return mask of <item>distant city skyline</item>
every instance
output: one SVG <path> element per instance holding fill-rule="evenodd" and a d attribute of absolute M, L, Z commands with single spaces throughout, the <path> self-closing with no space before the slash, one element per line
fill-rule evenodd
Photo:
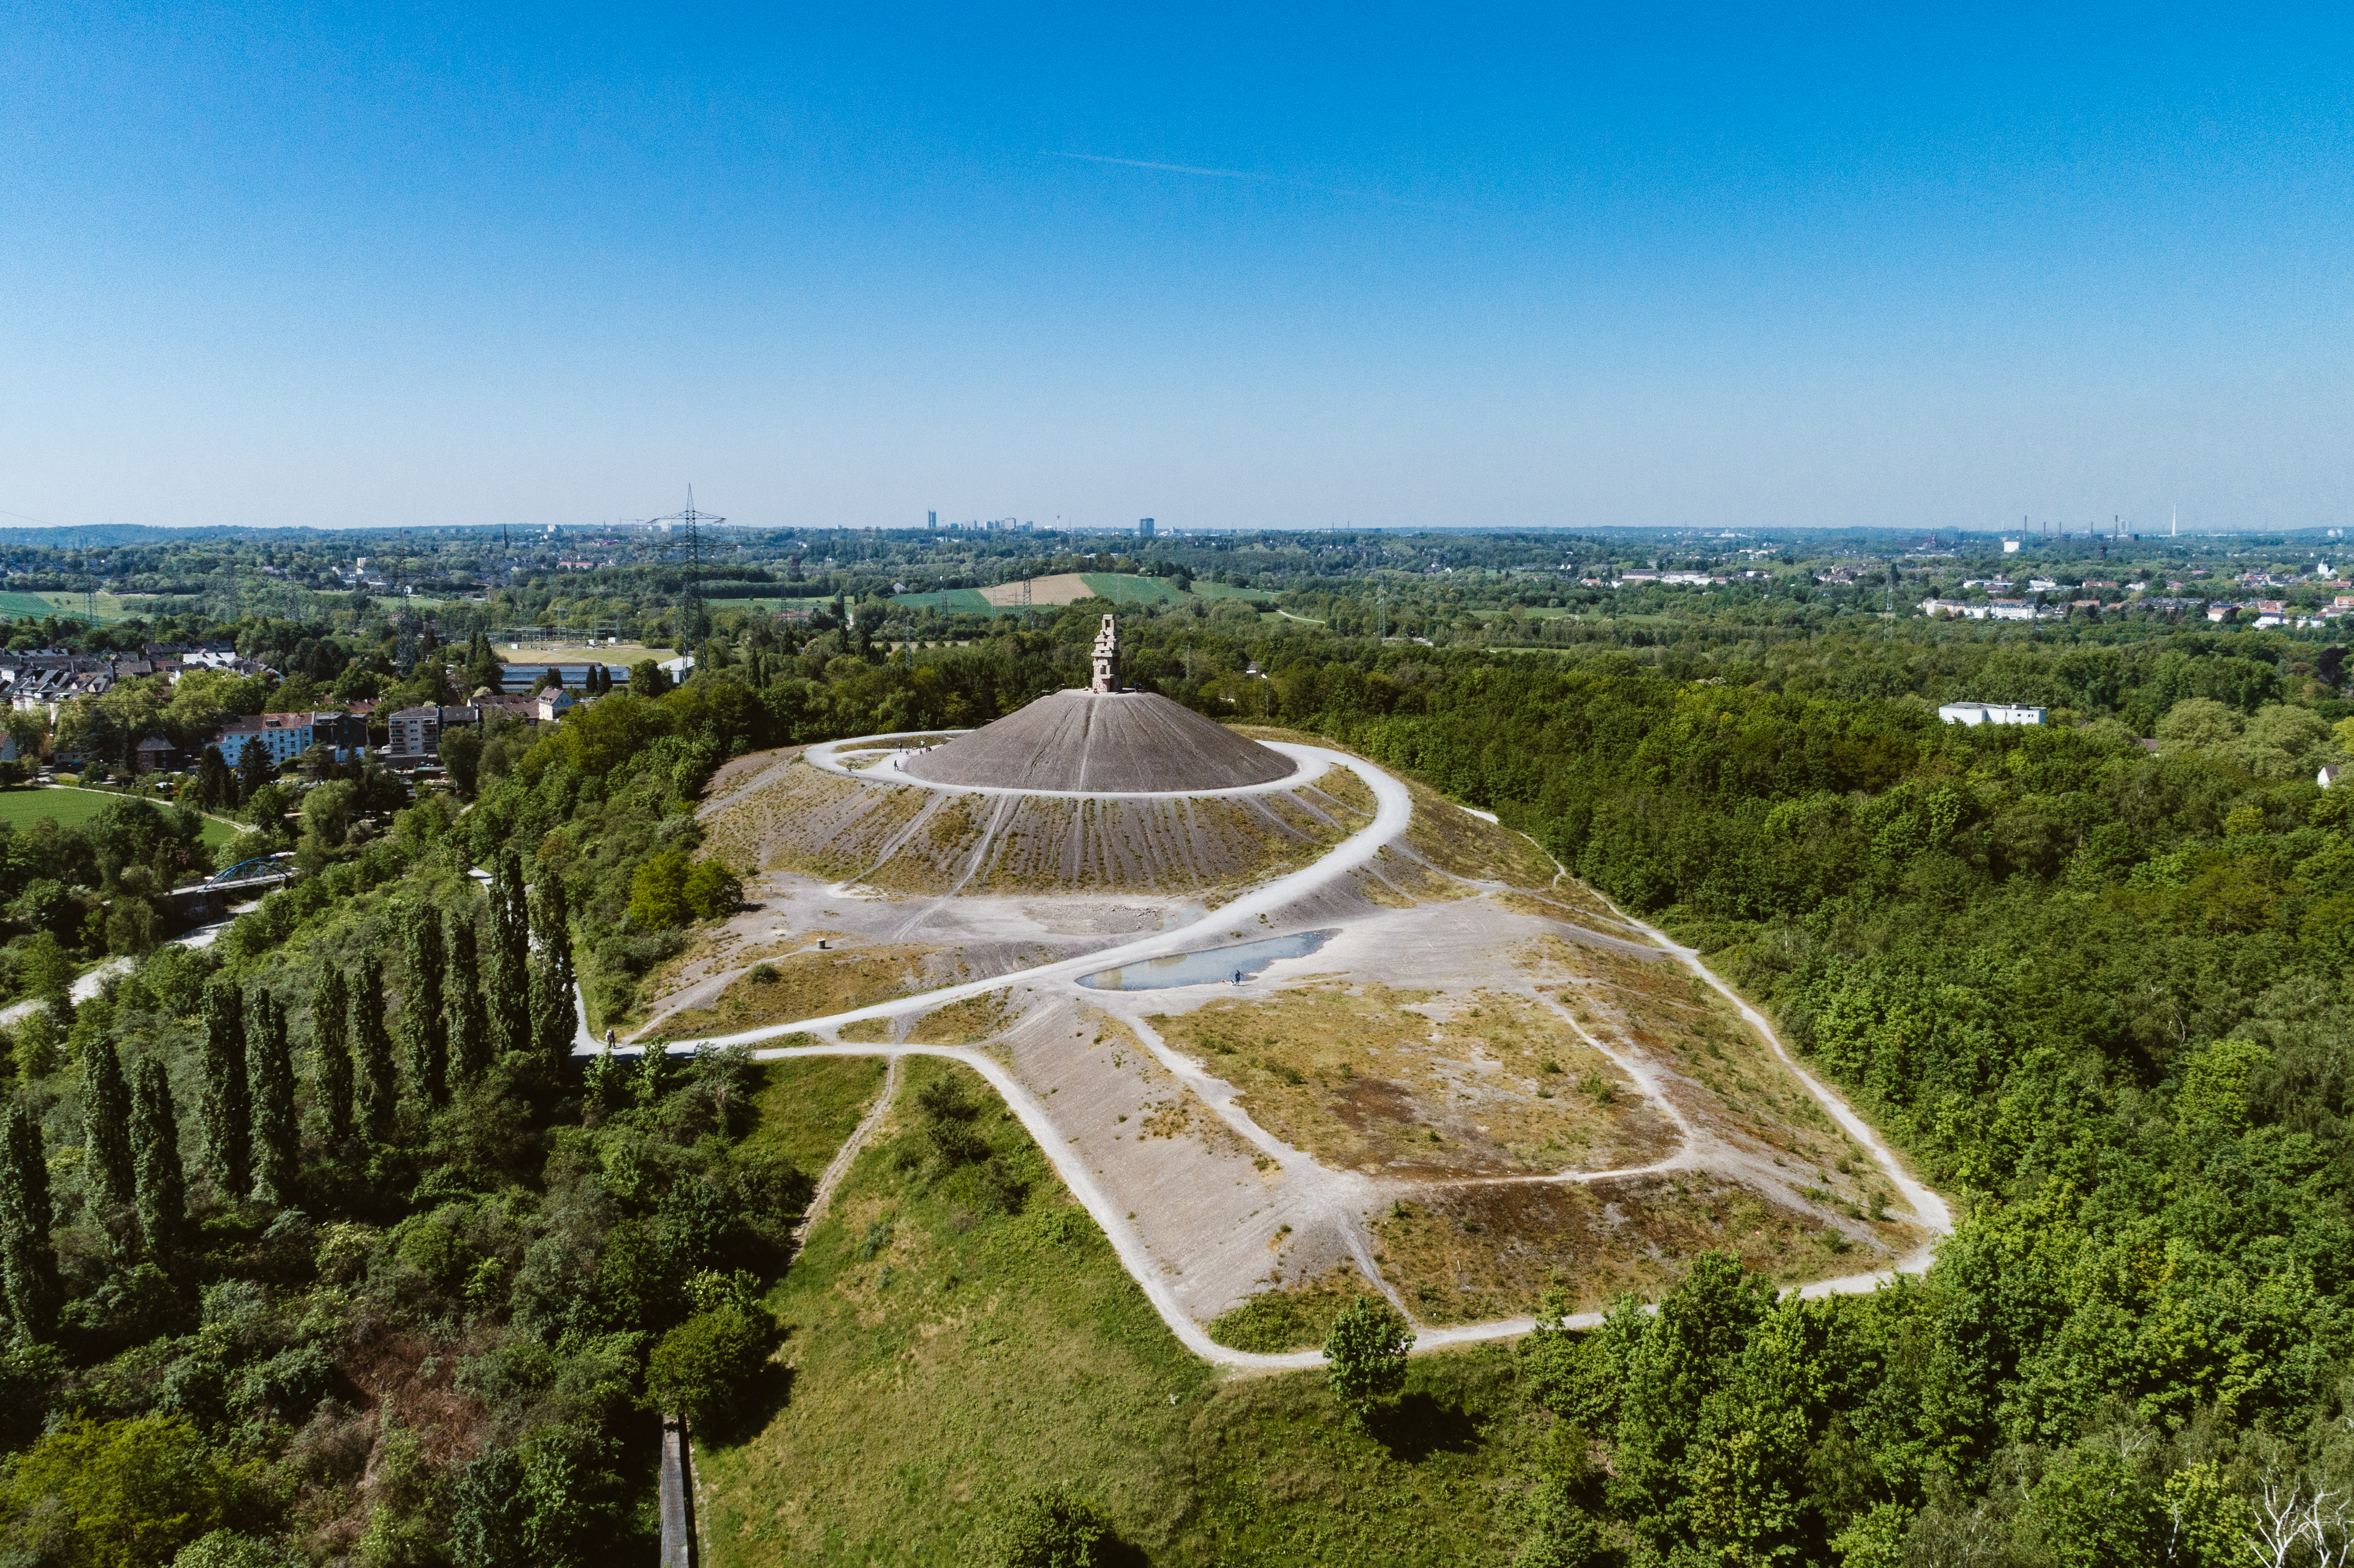
<path fill-rule="evenodd" d="M 2201 533 L 2342 525 L 2354 474 L 2354 174 L 2343 11 L 1679 12 L 1092 13 L 312 10 L 104 13 L 39 1 L 16 12 L 0 70 L 0 526 L 565 524 L 673 511 L 687 484 L 730 519 L 761 527 L 903 526 L 1011 514 L 1108 533 L 1263 527 L 2005 530 L 2020 515 Z"/>

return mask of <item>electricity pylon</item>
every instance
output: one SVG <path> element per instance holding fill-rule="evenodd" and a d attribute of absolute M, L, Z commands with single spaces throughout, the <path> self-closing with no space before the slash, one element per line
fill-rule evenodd
<path fill-rule="evenodd" d="M 684 654 L 701 645 L 704 615 L 698 583 L 703 528 L 725 524 L 726 518 L 699 512 L 695 505 L 692 486 L 688 486 L 688 504 L 683 512 L 649 520 L 654 524 L 672 523 L 682 524 L 685 530 L 685 559 L 679 601 L 679 651 Z"/>

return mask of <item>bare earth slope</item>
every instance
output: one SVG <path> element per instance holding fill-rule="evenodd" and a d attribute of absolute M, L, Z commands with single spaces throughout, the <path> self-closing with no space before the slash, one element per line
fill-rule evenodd
<path fill-rule="evenodd" d="M 1118 794 L 1196 792 L 1271 783 L 1296 771 L 1294 761 L 1156 694 L 1073 691 L 1044 695 L 1008 716 L 906 760 L 905 771 L 928 782 L 971 787 Z"/>

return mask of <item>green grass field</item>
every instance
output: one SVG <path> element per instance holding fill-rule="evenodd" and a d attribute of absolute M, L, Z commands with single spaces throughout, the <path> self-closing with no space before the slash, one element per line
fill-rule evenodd
<path fill-rule="evenodd" d="M 1125 574 L 1080 573 L 1088 587 L 1099 596 L 1117 603 L 1178 603 L 1188 597 L 1166 579 Z"/>
<path fill-rule="evenodd" d="M 1182 602 L 1187 596 L 1164 579 L 1127 574 L 1076 573 L 1091 592 L 1118 605 Z M 1001 614 L 1020 613 L 1022 607 L 991 605 L 979 589 L 964 588 L 896 596 L 893 604 L 917 609 L 931 608 L 944 613 Z M 1033 609 L 1054 609 L 1059 606 L 1034 606 Z"/>
<path fill-rule="evenodd" d="M 52 818 L 72 827 L 92 820 L 119 796 L 108 792 L 61 788 L 34 789 L 27 789 L 0 791 L 0 818 L 19 830 L 37 821 Z M 203 842 L 213 849 L 224 848 L 237 836 L 238 829 L 207 816 L 200 830 Z"/>
<path fill-rule="evenodd" d="M 67 789 L 21 789 L 0 791 L 0 818 L 21 829 L 38 820 L 53 819 L 73 827 L 94 819 L 111 801 L 111 798 L 102 794 Z"/>
<path fill-rule="evenodd" d="M 960 588 L 925 593 L 897 595 L 892 600 L 893 605 L 919 609 L 928 608 L 946 613 L 986 614 L 998 612 L 1000 608 L 990 605 L 979 589 Z"/>
<path fill-rule="evenodd" d="M 823 1171 L 874 1100 L 886 1071 L 883 1057 L 790 1058 L 766 1065 L 764 1085 L 754 1100 L 758 1122 L 748 1143 L 779 1150 L 813 1180 Z"/>
<path fill-rule="evenodd" d="M 704 1531 L 712 1568 L 884 1563 L 947 1565 L 963 1561 L 973 1531 L 1012 1495 L 1066 1482 L 1100 1501 L 1140 1561 L 1163 1564 L 1444 1564 L 1507 1562 L 1522 1531 L 1519 1498 L 1546 1447 L 1550 1421 L 1521 1414 L 1510 1350 L 1487 1348 L 1417 1359 L 1398 1407 L 1364 1429 L 1347 1423 L 1317 1373 L 1231 1377 L 1193 1357 L 1165 1328 L 1085 1212 L 1073 1204 L 1034 1146 L 976 1074 L 939 1059 L 910 1058 L 896 1108 L 856 1164 L 769 1302 L 790 1328 L 778 1358 L 790 1366 L 781 1406 L 756 1435 L 700 1451 Z M 942 1075 L 962 1078 L 998 1160 L 1029 1180 L 1019 1213 L 994 1213 L 968 1168 L 941 1175 L 924 1158 L 911 1096 Z"/>
<path fill-rule="evenodd" d="M 14 620 L 37 620 L 59 612 L 58 607 L 51 603 L 48 596 L 25 591 L 0 591 L 0 615 Z M 80 619 L 78 603 L 74 608 L 75 619 Z"/>
<path fill-rule="evenodd" d="M 75 592 L 12 590 L 0 592 L 0 616 L 15 619 L 40 619 L 55 614 L 77 620 L 85 620 L 83 595 Z M 96 621 L 106 622 L 128 619 L 138 611 L 112 594 L 95 595 L 94 614 Z"/>

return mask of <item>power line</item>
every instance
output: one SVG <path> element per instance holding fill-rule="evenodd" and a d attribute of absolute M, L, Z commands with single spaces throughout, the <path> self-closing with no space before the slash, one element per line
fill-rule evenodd
<path fill-rule="evenodd" d="M 702 529 L 726 523 L 726 518 L 698 511 L 695 505 L 693 489 L 689 484 L 687 505 L 683 512 L 648 520 L 652 524 L 675 523 L 685 528 L 685 562 L 679 601 L 679 628 L 683 652 L 695 648 L 701 641 L 703 610 L 698 580 L 701 565 Z"/>

